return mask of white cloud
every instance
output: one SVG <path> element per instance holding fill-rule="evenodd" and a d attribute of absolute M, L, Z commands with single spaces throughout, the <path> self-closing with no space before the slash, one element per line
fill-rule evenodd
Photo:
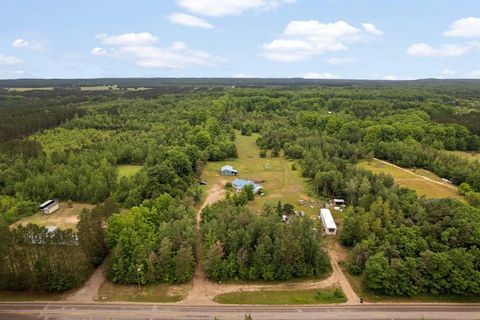
<path fill-rule="evenodd" d="M 157 42 L 158 38 L 147 32 L 142 32 L 140 33 L 128 33 L 116 35 L 110 35 L 102 33 L 103 34 L 96 34 L 96 38 L 100 40 L 103 44 L 108 45 L 120 46 L 137 45 L 151 45 Z"/>
<path fill-rule="evenodd" d="M 370 23 L 362 23 L 362 26 L 365 32 L 369 33 L 375 36 L 382 36 L 384 32 L 376 28 L 376 26 Z"/>
<path fill-rule="evenodd" d="M 382 76 L 382 80 L 396 81 L 400 79 L 396 76 L 392 75 L 388 75 L 383 77 Z"/>
<path fill-rule="evenodd" d="M 41 50 L 45 49 L 45 43 L 34 39 L 30 40 L 26 40 L 21 38 L 18 38 L 13 41 L 11 45 L 15 48 L 21 48 L 33 50 Z"/>
<path fill-rule="evenodd" d="M 0 78 L 5 79 L 20 78 L 25 76 L 25 72 L 22 70 L 10 70 L 0 69 Z"/>
<path fill-rule="evenodd" d="M 328 59 L 327 58 L 326 62 L 331 65 L 341 65 L 354 61 L 355 59 L 351 57 L 347 57 L 343 58 L 339 57 L 333 57 Z"/>
<path fill-rule="evenodd" d="M 338 75 L 326 72 L 325 73 L 309 72 L 310 73 L 305 73 L 303 76 L 304 79 L 338 79 L 339 77 Z"/>
<path fill-rule="evenodd" d="M 202 19 L 191 15 L 180 13 L 174 13 L 170 15 L 169 14 L 168 19 L 173 23 L 191 27 L 195 27 L 207 29 L 212 29 L 213 25 Z"/>
<path fill-rule="evenodd" d="M 326 52 L 347 51 L 349 43 L 361 41 L 367 41 L 372 38 L 372 35 L 343 21 L 339 21 L 332 23 L 324 23 L 314 20 L 305 20 L 301 21 L 291 21 L 286 27 L 281 38 L 272 41 L 262 45 L 262 55 L 266 58 L 275 61 L 289 62 L 294 61 L 301 61 Z"/>
<path fill-rule="evenodd" d="M 439 73 L 443 76 L 452 76 L 456 74 L 455 70 L 449 69 L 450 68 L 446 68 L 444 69 Z"/>
<path fill-rule="evenodd" d="M 103 48 L 99 47 L 96 47 L 92 49 L 91 52 L 92 55 L 99 55 L 97 56 L 107 55 L 107 50 Z"/>
<path fill-rule="evenodd" d="M 451 37 L 477 38 L 480 38 L 480 18 L 474 17 L 468 17 L 457 20 L 452 24 L 448 30 L 444 32 L 444 36 Z"/>
<path fill-rule="evenodd" d="M 244 12 L 250 10 L 257 9 L 270 10 L 278 8 L 282 3 L 294 3 L 296 0 L 178 0 L 177 2 L 179 6 L 193 13 L 201 15 L 219 17 L 233 15 L 240 15 Z"/>
<path fill-rule="evenodd" d="M 407 54 L 417 57 L 446 57 L 461 56 L 469 51 L 474 47 L 470 46 L 462 46 L 451 44 L 445 44 L 437 48 L 434 48 L 428 44 L 424 43 L 417 43 L 410 46 L 407 50 Z"/>
<path fill-rule="evenodd" d="M 21 63 L 22 61 L 19 59 L 15 57 L 9 56 L 4 55 L 0 54 L 0 65 L 16 65 Z"/>
<path fill-rule="evenodd" d="M 471 78 L 480 79 L 480 70 L 475 70 L 468 74 L 469 78 Z"/>
<path fill-rule="evenodd" d="M 227 61 L 222 58 L 213 56 L 203 51 L 190 49 L 185 43 L 179 41 L 173 43 L 168 47 L 162 47 L 150 45 L 151 41 L 158 39 L 147 32 L 148 36 L 143 36 L 139 38 L 131 35 L 136 35 L 130 33 L 128 37 L 112 36 L 108 36 L 108 42 L 114 46 L 110 48 L 95 47 L 91 51 L 92 55 L 107 57 L 130 61 L 136 65 L 141 67 L 152 68 L 163 68 L 178 69 L 193 66 L 214 66 Z M 97 37 L 104 44 L 107 36 Z M 114 42 L 109 40 L 114 38 Z"/>
<path fill-rule="evenodd" d="M 233 78 L 254 78 L 257 77 L 251 74 L 239 73 L 237 73 L 232 75 Z"/>
<path fill-rule="evenodd" d="M 419 57 L 450 57 L 461 56 L 471 51 L 480 50 L 480 41 L 474 40 L 461 45 L 455 44 L 443 44 L 438 47 L 433 47 L 426 43 L 416 43 L 410 46 L 406 51 L 408 55 Z M 480 18 L 469 17 L 457 20 L 452 24 L 448 30 L 443 33 L 444 36 L 449 37 L 478 38 L 480 38 Z"/>

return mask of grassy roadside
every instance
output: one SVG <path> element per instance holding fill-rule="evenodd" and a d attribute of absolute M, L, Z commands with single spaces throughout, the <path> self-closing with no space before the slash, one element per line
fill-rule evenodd
<path fill-rule="evenodd" d="M 117 301 L 140 302 L 150 302 L 171 303 L 180 301 L 184 299 L 188 293 L 189 288 L 189 284 L 171 285 L 173 284 L 163 284 L 147 285 L 139 287 L 136 285 L 118 285 L 106 280 L 100 287 L 98 292 L 97 299 L 99 301 Z"/>
<path fill-rule="evenodd" d="M 66 293 L 60 293 L 40 292 L 31 290 L 25 291 L 20 291 L 0 290 L 0 301 L 59 301 L 63 299 Z"/>
<path fill-rule="evenodd" d="M 452 295 L 444 295 L 422 294 L 410 297 L 380 295 L 366 289 L 362 282 L 363 278 L 362 276 L 356 276 L 349 273 L 342 264 L 341 266 L 342 270 L 353 289 L 359 297 L 363 298 L 365 302 L 382 303 L 480 303 L 480 297 L 468 297 Z"/>
<path fill-rule="evenodd" d="M 335 287 L 333 288 L 298 290 L 268 290 L 250 291 L 232 292 L 219 295 L 214 298 L 214 301 L 221 304 L 247 304 L 270 305 L 310 304 L 336 304 L 346 302 L 346 297 L 340 288 Z"/>

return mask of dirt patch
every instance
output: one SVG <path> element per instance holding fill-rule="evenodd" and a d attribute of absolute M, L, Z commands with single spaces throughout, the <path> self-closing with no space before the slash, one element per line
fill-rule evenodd
<path fill-rule="evenodd" d="M 48 215 L 47 215 L 42 212 L 38 212 L 31 216 L 23 218 L 11 226 L 26 225 L 30 223 L 35 224 L 42 226 L 56 226 L 61 229 L 75 228 L 78 221 L 78 216 L 83 209 L 89 209 L 93 208 L 93 205 L 84 203 L 73 203 L 70 208 L 66 202 L 60 202 L 58 210 Z"/>
<path fill-rule="evenodd" d="M 95 301 L 97 297 L 99 289 L 102 284 L 105 280 L 104 269 L 105 271 L 105 262 L 103 262 L 95 271 L 92 275 L 82 287 L 65 298 L 65 301 L 80 302 L 86 303 Z"/>

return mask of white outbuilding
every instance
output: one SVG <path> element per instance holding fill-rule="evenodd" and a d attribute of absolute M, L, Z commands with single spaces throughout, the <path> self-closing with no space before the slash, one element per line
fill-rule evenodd
<path fill-rule="evenodd" d="M 334 220 L 332 215 L 329 209 L 323 208 L 320 211 L 320 218 L 322 221 L 326 235 L 335 235 L 337 231 L 337 227 Z"/>
<path fill-rule="evenodd" d="M 221 175 L 226 176 L 236 176 L 238 173 L 238 171 L 233 168 L 233 167 L 229 165 L 226 165 L 222 167 L 220 171 Z"/>
<path fill-rule="evenodd" d="M 59 201 L 58 199 L 54 199 L 52 200 L 48 200 L 41 204 L 39 207 L 44 213 L 45 214 L 50 214 L 54 212 L 59 209 Z"/>

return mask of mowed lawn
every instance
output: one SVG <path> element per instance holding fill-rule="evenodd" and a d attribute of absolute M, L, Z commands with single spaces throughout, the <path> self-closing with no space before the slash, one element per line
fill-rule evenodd
<path fill-rule="evenodd" d="M 30 223 L 35 224 L 42 226 L 56 226 L 61 229 L 75 228 L 78 221 L 78 216 L 83 209 L 89 209 L 93 208 L 93 205 L 84 203 L 72 203 L 72 207 L 68 206 L 67 202 L 60 202 L 58 210 L 48 215 L 44 215 L 43 211 L 40 211 L 31 216 L 22 219 L 16 222 L 13 226 L 20 225 L 26 225 Z"/>
<path fill-rule="evenodd" d="M 461 151 L 446 151 L 447 153 L 459 156 L 469 160 L 479 160 L 480 162 L 480 153 L 476 153 Z"/>
<path fill-rule="evenodd" d="M 271 305 L 311 304 L 334 304 L 343 303 L 347 301 L 346 297 L 340 288 L 326 288 L 324 289 L 287 290 L 266 290 L 250 291 L 232 292 L 219 295 L 214 298 L 214 301 L 221 304 L 248 304 Z"/>
<path fill-rule="evenodd" d="M 238 158 L 230 161 L 213 162 L 209 162 L 203 172 L 202 179 L 207 181 L 208 185 L 213 185 L 217 183 L 224 184 L 232 181 L 236 178 L 259 181 L 264 188 L 265 192 L 264 196 L 257 195 L 254 201 L 250 203 L 250 206 L 257 211 L 262 209 L 265 203 L 269 202 L 275 205 L 280 201 L 284 203 L 288 202 L 295 206 L 296 210 L 300 210 L 312 215 L 318 215 L 318 206 L 312 205 L 304 206 L 299 204 L 299 199 L 310 200 L 305 190 L 305 179 L 301 177 L 300 170 L 291 170 L 293 162 L 286 160 L 283 156 L 277 157 L 270 157 L 270 152 L 266 158 L 262 158 L 258 155 L 260 150 L 256 144 L 256 140 L 259 135 L 243 136 L 237 132 L 236 142 L 238 153 Z M 240 172 L 237 176 L 221 176 L 219 171 L 222 166 L 227 164 L 231 165 Z"/>
<path fill-rule="evenodd" d="M 118 165 L 117 168 L 118 177 L 120 178 L 123 177 L 130 177 L 134 175 L 142 169 L 142 166 L 140 165 Z"/>
<path fill-rule="evenodd" d="M 452 185 L 441 180 L 441 178 L 426 170 L 420 169 L 416 169 L 414 173 L 413 170 L 404 171 L 392 165 L 385 164 L 375 159 L 370 164 L 365 161 L 359 163 L 358 166 L 376 173 L 382 173 L 390 174 L 400 186 L 406 187 L 416 191 L 418 195 L 424 196 L 428 198 L 453 198 L 464 202 L 463 196 L 459 195 L 456 186 Z M 437 182 L 436 183 L 423 178 L 423 176 Z"/>
<path fill-rule="evenodd" d="M 96 300 L 99 301 L 118 301 L 141 302 L 154 302 L 171 303 L 183 300 L 186 296 L 190 287 L 190 284 L 164 284 L 144 285 L 139 288 L 137 285 L 121 285 L 115 284 L 107 280 L 105 280 L 100 287 L 98 293 Z"/>

